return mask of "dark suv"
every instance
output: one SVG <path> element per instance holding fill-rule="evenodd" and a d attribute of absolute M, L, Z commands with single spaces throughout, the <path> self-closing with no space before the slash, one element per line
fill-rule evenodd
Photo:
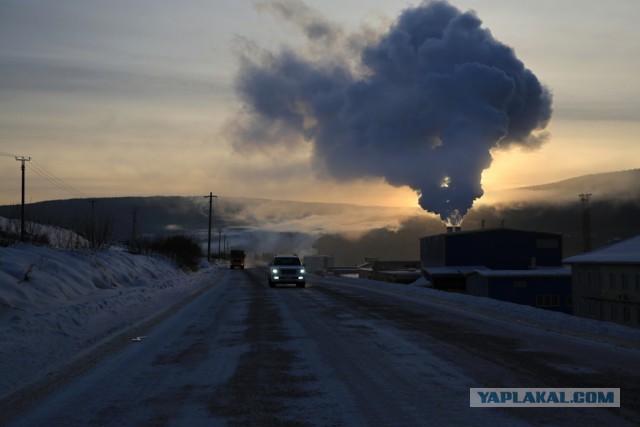
<path fill-rule="evenodd" d="M 270 287 L 275 287 L 278 283 L 286 284 L 284 283 L 295 284 L 301 288 L 305 288 L 305 282 L 306 272 L 299 258 L 295 255 L 276 255 L 269 264 L 268 281 Z"/>

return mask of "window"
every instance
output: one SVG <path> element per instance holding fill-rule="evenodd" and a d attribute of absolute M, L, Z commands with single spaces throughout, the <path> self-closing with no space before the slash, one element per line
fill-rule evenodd
<path fill-rule="evenodd" d="M 640 290 L 640 273 L 635 273 L 635 290 Z"/>
<path fill-rule="evenodd" d="M 609 274 L 609 287 L 610 289 L 614 289 L 616 284 L 615 275 L 615 273 L 611 272 Z"/>
<path fill-rule="evenodd" d="M 626 273 L 621 273 L 620 276 L 621 289 L 624 289 L 622 290 L 628 289 L 628 277 Z"/>
<path fill-rule="evenodd" d="M 584 273 L 586 277 L 585 280 L 585 285 L 587 289 L 590 289 L 592 282 L 592 274 L 594 274 L 590 271 L 588 271 Z"/>
<path fill-rule="evenodd" d="M 605 284 L 604 282 L 605 282 L 604 272 L 599 272 L 598 276 L 599 282 L 598 284 L 600 288 L 603 288 Z"/>
<path fill-rule="evenodd" d="M 625 323 L 629 323 L 630 321 L 630 308 L 628 305 L 624 305 L 623 308 L 623 320 Z"/>
<path fill-rule="evenodd" d="M 527 286 L 527 282 L 524 280 L 518 280 L 513 282 L 513 286 L 517 288 L 523 288 Z"/>
<path fill-rule="evenodd" d="M 610 319 L 615 321 L 616 319 L 617 321 L 617 304 L 615 303 L 610 303 Z"/>
<path fill-rule="evenodd" d="M 536 306 L 541 307 L 556 307 L 560 305 L 560 296 L 558 295 L 537 295 L 536 298 Z"/>
<path fill-rule="evenodd" d="M 573 299 L 571 294 L 570 294 L 566 296 L 566 300 L 568 308 L 573 306 Z"/>

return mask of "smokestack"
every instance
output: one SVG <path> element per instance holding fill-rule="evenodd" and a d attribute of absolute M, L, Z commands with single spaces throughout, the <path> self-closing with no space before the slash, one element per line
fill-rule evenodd
<path fill-rule="evenodd" d="M 447 233 L 454 233 L 461 232 L 461 226 L 456 226 L 450 225 L 448 226 L 447 227 Z"/>

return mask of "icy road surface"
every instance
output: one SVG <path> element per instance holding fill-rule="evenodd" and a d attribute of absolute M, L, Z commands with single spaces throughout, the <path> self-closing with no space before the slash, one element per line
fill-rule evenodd
<path fill-rule="evenodd" d="M 640 352 L 515 324 L 423 298 L 395 295 L 335 279 L 312 278 L 304 290 L 293 287 L 268 288 L 263 269 L 220 271 L 202 295 L 140 337 L 136 336 L 83 374 L 70 376 L 68 381 L 7 423 L 12 426 L 157 425 L 185 426 L 240 425 L 385 426 L 467 425 L 488 426 L 548 425 L 569 426 L 602 425 L 612 426 L 637 425 L 640 421 Z M 622 408 L 509 408 L 469 408 L 469 387 L 594 387 L 621 388 Z"/>

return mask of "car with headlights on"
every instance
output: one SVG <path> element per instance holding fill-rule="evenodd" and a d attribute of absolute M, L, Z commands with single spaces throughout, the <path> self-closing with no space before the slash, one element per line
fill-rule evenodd
<path fill-rule="evenodd" d="M 296 284 L 297 287 L 304 288 L 306 283 L 306 274 L 304 266 L 297 255 L 276 255 L 269 264 L 268 277 L 268 282 L 270 287 L 274 287 L 278 284 Z"/>

